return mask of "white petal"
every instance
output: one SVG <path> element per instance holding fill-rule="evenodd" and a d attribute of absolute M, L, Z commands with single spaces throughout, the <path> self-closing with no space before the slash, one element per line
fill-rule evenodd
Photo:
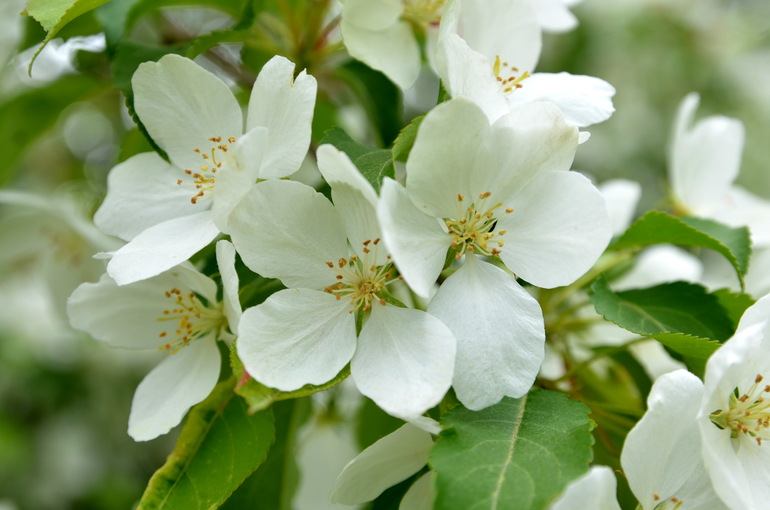
<path fill-rule="evenodd" d="M 502 249 L 500 256 L 510 270 L 532 284 L 546 289 L 570 284 L 591 268 L 607 246 L 612 236 L 612 226 L 602 195 L 585 177 L 575 172 L 547 172 L 542 174 L 525 188 L 510 204 L 514 211 L 498 220 L 498 228 L 507 230 L 506 239 L 511 239 Z"/>
<path fill-rule="evenodd" d="M 284 391 L 293 391 L 307 384 L 319 385 L 330 380 L 340 372 L 352 357 L 356 347 L 356 333 L 354 317 L 348 313 L 349 307 L 328 293 L 305 289 L 287 289 L 272 295 L 262 304 L 244 311 L 239 326 L 238 353 L 250 375 L 263 384 Z"/>
<path fill-rule="evenodd" d="M 193 152 L 197 148 L 205 154 L 218 144 L 208 140 L 213 137 L 222 137 L 223 142 L 232 136 L 239 137 L 243 131 L 243 122 L 241 109 L 237 101 L 224 82 L 192 61 L 178 55 L 171 54 L 163 57 L 157 62 L 146 62 L 141 64 L 133 76 L 134 106 L 138 115 L 152 138 L 169 156 L 172 162 L 180 168 L 195 171 L 204 163 L 200 154 Z"/>
<path fill-rule="evenodd" d="M 436 496 L 436 492 L 434 488 L 436 473 L 435 471 L 430 471 L 423 475 L 416 481 L 411 486 L 404 496 L 399 506 L 399 510 L 432 510 Z"/>
<path fill-rule="evenodd" d="M 108 192 L 102 204 L 94 216 L 94 222 L 103 232 L 129 241 L 146 229 L 168 220 L 197 213 L 210 207 L 206 202 L 192 204 L 191 199 L 197 192 L 191 185 L 192 179 L 180 169 L 167 163 L 154 152 L 139 154 L 114 167 L 108 175 Z M 177 184 L 179 179 L 183 181 L 182 185 Z"/>
<path fill-rule="evenodd" d="M 268 151 L 262 163 L 260 178 L 280 178 L 292 174 L 298 170 L 309 148 L 313 115 L 317 89 L 317 83 L 314 77 L 303 71 L 294 79 L 295 64 L 281 56 L 275 56 L 263 66 L 253 87 L 249 104 L 247 126 L 249 130 L 259 126 L 267 128 L 269 132 Z"/>
<path fill-rule="evenodd" d="M 438 435 L 442 429 L 440 423 L 427 416 L 418 416 L 407 421 L 421 429 L 434 435 Z"/>
<path fill-rule="evenodd" d="M 614 473 L 611 468 L 604 466 L 592 466 L 589 472 L 571 483 L 564 491 L 561 496 L 552 503 L 548 510 L 620 510 L 616 494 L 617 482 Z"/>
<path fill-rule="evenodd" d="M 561 33 L 570 31 L 577 27 L 578 21 L 574 14 L 571 13 L 564 0 L 537 0 L 533 3 L 536 13 L 538 22 L 544 31 L 554 33 Z"/>
<path fill-rule="evenodd" d="M 404 10 L 404 3 L 400 0 L 379 0 L 375 1 L 367 0 L 347 0 L 343 5 L 342 17 L 345 21 L 365 29 L 372 30 L 382 30 L 387 28 L 396 23 Z"/>
<path fill-rule="evenodd" d="M 405 424 L 401 428 L 379 440 L 366 449 L 348 464 L 337 479 L 330 493 L 331 502 L 349 505 L 355 505 L 374 500 L 386 489 L 410 477 L 424 467 L 428 460 L 429 452 L 434 444 L 430 434 L 410 424 Z"/>
<path fill-rule="evenodd" d="M 427 215 L 417 209 L 408 196 L 405 189 L 393 180 L 386 178 L 383 183 L 378 214 L 385 242 L 399 271 L 414 292 L 423 297 L 428 298 L 443 267 L 452 239 L 441 227 L 438 219 Z"/>
<path fill-rule="evenodd" d="M 697 96 L 690 95 L 684 100 L 677 116 L 671 164 L 669 171 L 672 188 L 677 198 L 696 213 L 701 214 L 716 206 L 738 175 L 745 136 L 743 124 L 737 120 L 722 116 L 709 117 L 698 122 L 693 129 L 689 127 L 697 107 Z"/>
<path fill-rule="evenodd" d="M 129 421 L 128 434 L 137 441 L 148 441 L 166 433 L 179 424 L 189 409 L 206 398 L 215 386 L 218 379 L 221 365 L 221 357 L 213 337 L 200 339 L 170 355 L 146 376 L 138 386 L 133 399 Z"/>
<path fill-rule="evenodd" d="M 340 213 L 346 228 L 348 240 L 360 258 L 364 258 L 364 242 L 375 240 L 382 237 L 376 214 L 376 208 L 379 200 L 373 188 L 360 173 L 350 160 L 347 155 L 330 145 L 326 144 L 318 148 L 317 155 L 319 169 L 332 189 L 332 197 L 335 209 Z M 388 252 L 381 244 L 377 250 L 376 266 L 386 264 Z M 372 245 L 367 248 L 372 249 Z"/>
<path fill-rule="evenodd" d="M 489 149 L 484 148 L 490 137 L 491 128 L 485 115 L 477 105 L 463 98 L 457 98 L 440 104 L 427 114 L 421 125 L 406 165 L 407 169 L 407 192 L 417 208 L 428 214 L 441 218 L 464 216 L 466 208 L 458 200 L 458 194 L 462 194 L 468 201 L 473 201 L 476 195 L 487 190 L 473 190 L 472 179 L 477 179 L 476 174 L 489 175 L 491 166 Z"/>
<path fill-rule="evenodd" d="M 641 185 L 638 182 L 625 179 L 613 179 L 602 182 L 597 187 L 604 197 L 608 212 L 612 221 L 613 235 L 621 235 L 631 225 L 642 191 Z"/>
<path fill-rule="evenodd" d="M 512 66 L 518 67 L 521 72 L 527 71 L 532 72 L 537 64 L 542 46 L 541 30 L 530 0 L 464 0 L 460 21 L 460 34 L 468 43 L 470 47 L 484 55 L 493 63 L 498 55 L 502 61 L 507 62 Z"/>
<path fill-rule="evenodd" d="M 355 25 L 343 19 L 340 25 L 342 36 L 349 55 L 382 72 L 392 81 L 403 89 L 409 89 L 416 79 L 420 68 L 420 50 L 411 26 L 407 21 L 400 21 L 382 30 L 369 30 Z"/>
<path fill-rule="evenodd" d="M 698 258 L 680 248 L 670 245 L 657 245 L 646 249 L 640 253 L 633 268 L 612 283 L 613 290 L 622 291 L 637 288 L 644 288 L 676 281 L 684 281 L 696 283 L 701 280 L 703 273 L 703 264 Z"/>
<path fill-rule="evenodd" d="M 167 340 L 159 336 L 168 329 L 167 323 L 157 321 L 163 317 L 163 311 L 173 307 L 174 302 L 165 296 L 165 292 L 178 287 L 185 294 L 190 291 L 178 277 L 178 272 L 174 270 L 150 279 L 119 287 L 105 272 L 97 283 L 82 283 L 72 294 L 67 302 L 67 313 L 73 328 L 86 332 L 98 340 L 103 341 L 113 347 L 132 349 L 153 349 L 165 344 Z"/>
<path fill-rule="evenodd" d="M 556 104 L 562 111 L 567 122 L 580 127 L 586 127 L 609 119 L 615 110 L 612 99 L 616 91 L 610 84 L 601 79 L 589 76 L 576 75 L 563 72 L 558 74 L 544 73 L 535 73 L 521 83 L 522 87 L 513 91 L 507 96 L 511 108 L 532 102 L 541 101 L 547 101 Z"/>
<path fill-rule="evenodd" d="M 348 255 L 345 229 L 341 217 L 326 197 L 305 185 L 290 181 L 268 180 L 253 187 L 231 214 L 230 223 L 232 241 L 245 264 L 254 271 L 265 277 L 278 278 L 288 287 L 298 287 L 321 289 L 336 282 L 336 273 L 326 265 Z"/>
<path fill-rule="evenodd" d="M 676 502 L 682 502 L 680 509 L 684 510 L 728 510 L 729 507 L 721 500 L 715 492 L 709 475 L 702 462 L 698 462 L 691 475 L 678 491 L 675 496 Z M 674 501 L 670 502 L 675 505 Z"/>
<path fill-rule="evenodd" d="M 543 319 L 539 304 L 509 275 L 500 269 L 473 256 L 466 256 L 465 264 L 444 282 L 428 307 L 428 313 L 438 318 L 448 326 L 457 339 L 457 358 L 453 385 L 460 401 L 471 410 L 479 410 L 494 404 L 506 396 L 519 398 L 529 390 L 536 377 L 544 357 L 545 336 Z"/>
<path fill-rule="evenodd" d="M 657 504 L 655 494 L 663 501 L 674 495 L 686 481 L 700 461 L 701 446 L 695 419 L 698 413 L 704 386 L 697 377 L 683 370 L 661 376 L 655 383 L 647 399 L 648 409 L 644 416 L 628 434 L 621 455 L 621 463 L 632 491 L 643 507 L 651 509 Z"/>
<path fill-rule="evenodd" d="M 235 249 L 230 242 L 223 240 L 217 243 L 216 248 L 216 255 L 219 272 L 222 280 L 223 288 L 223 309 L 224 313 L 227 318 L 230 331 L 237 336 L 238 333 L 238 326 L 242 313 L 242 309 L 239 299 L 239 282 L 238 275 L 235 268 Z"/>
<path fill-rule="evenodd" d="M 228 163 L 217 170 L 212 211 L 213 219 L 219 230 L 225 234 L 229 234 L 229 216 L 235 207 L 257 181 L 260 176 L 260 167 L 266 154 L 269 134 L 266 128 L 256 127 L 249 131 L 237 140 L 232 149 L 233 158 Z"/>
<path fill-rule="evenodd" d="M 654 381 L 664 374 L 687 368 L 685 364 L 672 358 L 671 356 L 660 343 L 655 340 L 649 339 L 629 346 L 629 352 L 636 358 L 650 378 Z"/>
<path fill-rule="evenodd" d="M 746 276 L 746 291 L 753 296 L 763 296 L 770 292 L 770 249 L 766 248 L 754 248 L 751 257 L 751 261 L 750 268 Z M 732 278 L 732 282 L 737 280 L 733 269 Z M 739 290 L 739 285 L 735 285 Z"/>
<path fill-rule="evenodd" d="M 148 228 L 115 253 L 107 267 L 109 274 L 119 285 L 123 285 L 152 277 L 185 261 L 211 242 L 220 233 L 213 222 L 210 210 L 170 220 Z"/>
<path fill-rule="evenodd" d="M 451 385 L 455 362 L 456 344 L 453 334 L 441 321 L 424 312 L 390 305 L 383 306 L 374 301 L 371 311 L 371 315 L 361 331 L 358 347 L 351 362 L 351 373 L 360 392 L 374 401 L 381 408 L 392 415 L 406 420 L 418 417 L 439 403 Z"/>
<path fill-rule="evenodd" d="M 589 140 L 591 136 L 591 133 L 587 131 L 580 131 L 578 141 L 579 145 L 581 145 Z"/>
<path fill-rule="evenodd" d="M 720 202 L 714 205 L 714 209 L 705 213 L 705 215 L 718 221 L 734 227 L 748 226 L 751 233 L 752 245 L 756 247 L 765 247 L 770 245 L 770 202 L 755 195 L 738 186 L 732 186 L 730 190 L 722 196 Z"/>
<path fill-rule="evenodd" d="M 465 98 L 477 104 L 489 118 L 489 122 L 494 122 L 501 116 L 510 110 L 505 96 L 494 74 L 492 64 L 484 55 L 471 49 L 464 39 L 455 34 L 451 34 L 439 40 L 435 52 L 435 65 L 446 89 L 453 98 Z"/>
<path fill-rule="evenodd" d="M 736 335 L 749 327 L 764 324 L 770 320 L 770 295 L 766 295 L 756 301 L 753 305 L 746 309 L 740 321 L 736 331 Z"/>

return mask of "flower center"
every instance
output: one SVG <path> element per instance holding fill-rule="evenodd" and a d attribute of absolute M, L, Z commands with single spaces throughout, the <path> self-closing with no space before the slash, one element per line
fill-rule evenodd
<path fill-rule="evenodd" d="M 217 145 L 211 148 L 210 155 L 206 152 L 202 152 L 199 148 L 195 148 L 194 152 L 200 154 L 202 158 L 207 163 L 200 166 L 198 171 L 194 172 L 188 169 L 183 170 L 186 174 L 192 177 L 193 182 L 185 184 L 183 179 L 178 179 L 176 184 L 180 185 L 184 184 L 194 186 L 196 193 L 191 199 L 191 203 L 196 204 L 200 198 L 209 198 L 213 192 L 215 185 L 215 174 L 228 157 L 227 154 L 229 147 L 227 143 L 222 143 L 221 136 L 209 138 L 209 141 Z M 226 141 L 232 144 L 236 141 L 235 137 L 231 137 Z M 218 152 L 222 152 L 219 155 L 219 162 L 217 159 Z"/>
<path fill-rule="evenodd" d="M 436 25 L 440 22 L 445 0 L 404 0 L 404 5 L 403 18 L 406 20 L 423 27 L 430 25 Z"/>
<path fill-rule="evenodd" d="M 331 286 L 325 288 L 325 291 L 336 296 L 337 300 L 349 297 L 351 306 L 351 314 L 362 308 L 364 312 L 370 310 L 372 300 L 378 300 L 383 307 L 386 303 L 383 294 L 386 286 L 403 278 L 401 276 L 393 278 L 392 269 L 393 265 L 388 254 L 388 264 L 377 266 L 376 264 L 380 239 L 378 238 L 373 241 L 368 240 L 363 243 L 364 259 L 360 260 L 356 255 L 352 255 L 349 259 L 341 258 L 336 265 L 332 262 L 326 262 L 327 266 L 336 270 L 338 282 Z M 374 245 L 374 250 L 370 260 L 370 245 Z"/>
<path fill-rule="evenodd" d="M 671 498 L 656 504 L 653 510 L 677 510 L 683 505 L 683 501 L 682 501 L 675 497 L 671 497 Z M 656 493 L 652 496 L 654 496 L 654 501 L 656 502 L 660 500 L 660 496 Z"/>
<path fill-rule="evenodd" d="M 509 66 L 507 62 L 501 62 L 500 56 L 496 56 L 495 62 L 493 66 L 493 71 L 497 81 L 499 82 L 501 89 L 504 94 L 507 94 L 518 88 L 522 88 L 521 82 L 530 76 L 526 70 L 516 78 L 515 73 L 519 73 L 519 69 L 513 66 Z"/>
<path fill-rule="evenodd" d="M 490 191 L 479 194 L 479 201 L 464 208 L 465 197 L 461 194 L 457 195 L 459 207 L 459 220 L 446 218 L 445 223 L 448 228 L 448 232 L 453 238 L 452 246 L 456 251 L 455 259 L 459 259 L 467 251 L 486 256 L 499 255 L 504 244 L 502 237 L 506 234 L 506 230 L 494 230 L 499 217 L 513 212 L 513 208 L 505 208 L 496 217 L 496 211 L 504 206 L 503 203 L 487 204 L 487 200 L 491 195 Z"/>
<path fill-rule="evenodd" d="M 747 392 L 738 397 L 740 391 L 736 388 L 735 392 L 731 393 L 729 399 L 729 409 L 716 411 L 710 415 L 711 421 L 721 429 L 731 429 L 731 438 L 738 438 L 741 433 L 755 439 L 761 447 L 763 439 L 770 440 L 770 398 L 765 399 L 762 395 L 766 393 L 770 394 L 770 385 L 762 386 L 763 376 L 757 375 L 755 382 Z"/>
<path fill-rule="evenodd" d="M 50 242 L 49 247 L 55 261 L 68 264 L 72 267 L 79 267 L 87 257 L 86 251 L 87 246 L 83 239 L 75 232 L 69 229 L 59 229 L 43 226 L 40 231 L 42 235 L 48 238 Z"/>
<path fill-rule="evenodd" d="M 173 302 L 173 308 L 164 310 L 162 316 L 156 319 L 159 322 L 169 322 L 170 329 L 160 333 L 159 338 L 172 338 L 169 342 L 159 348 L 159 350 L 167 350 L 173 354 L 179 351 L 181 347 L 222 328 L 226 325 L 226 319 L 220 306 L 206 306 L 193 292 L 183 295 L 179 289 L 174 288 L 165 292 L 165 296 Z"/>

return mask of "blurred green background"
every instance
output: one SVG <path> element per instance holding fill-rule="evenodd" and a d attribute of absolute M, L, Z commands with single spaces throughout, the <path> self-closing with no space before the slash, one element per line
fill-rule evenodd
<path fill-rule="evenodd" d="M 131 398 L 136 385 L 158 359 L 151 354 L 112 350 L 68 328 L 61 298 L 73 284 L 56 279 L 70 268 L 56 257 L 73 248 L 55 237 L 51 244 L 19 249 L 27 241 L 20 217 L 28 213 L 14 206 L 0 205 L 0 510 L 132 509 L 147 481 L 174 446 L 175 432 L 148 443 L 134 443 L 126 433 Z M 673 115 L 680 100 L 692 90 L 702 94 L 700 115 L 723 114 L 742 120 L 748 133 L 739 183 L 759 195 L 770 198 L 770 3 L 766 0 L 588 0 L 574 9 L 581 25 L 569 34 L 547 35 L 539 70 L 598 76 L 616 86 L 615 115 L 605 123 L 589 128 L 592 138 L 579 149 L 575 167 L 601 181 L 619 176 L 641 182 L 644 190 L 640 211 L 653 206 L 665 194 L 666 154 Z M 87 218 L 102 201 L 108 169 L 127 156 L 150 148 L 129 117 L 122 92 L 112 88 L 110 62 L 104 52 L 75 51 L 64 44 L 73 37 L 102 33 L 99 13 L 89 13 L 66 27 L 49 47 L 60 51 L 41 56 L 30 79 L 25 67 L 44 34 L 37 23 L 19 15 L 23 0 L 4 0 L 0 12 L 0 117 L 0 182 L 4 187 L 64 198 Z M 381 112 L 356 89 L 340 90 L 329 71 L 337 63 L 310 60 L 305 65 L 316 66 L 322 90 L 314 124 L 314 139 L 335 122 L 372 143 L 388 144 L 402 124 L 431 105 L 439 84 L 427 77 L 406 95 L 405 119 Z M 146 10 L 124 39 L 138 43 L 170 44 L 233 25 L 236 19 L 219 11 L 178 6 Z M 392 111 L 403 98 L 376 75 L 367 80 L 360 64 L 348 63 L 344 71 L 357 74 L 371 97 L 386 98 Z M 208 67 L 238 67 L 239 46 L 225 47 Z M 243 51 L 246 73 L 255 74 L 260 64 L 259 53 Z M 299 509 L 327 508 L 326 503 L 308 498 L 294 502 Z M 309 54 L 279 45 L 275 50 L 305 60 Z M 313 473 L 304 473 L 304 484 L 313 483 Z M 304 178 L 313 181 L 311 163 Z M 334 433 L 344 441 L 345 431 Z"/>

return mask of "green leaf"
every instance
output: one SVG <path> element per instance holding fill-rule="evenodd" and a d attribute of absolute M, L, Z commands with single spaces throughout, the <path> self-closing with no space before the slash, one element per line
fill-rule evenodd
<path fill-rule="evenodd" d="M 26 150 L 38 137 L 55 124 L 61 113 L 65 108 L 73 103 L 87 98 L 104 89 L 104 84 L 86 76 L 77 75 L 63 77 L 44 87 L 29 90 L 8 100 L 0 105 L 0 151 L 4 155 L 0 169 L 0 185 L 12 177 L 18 167 L 17 163 Z"/>
<path fill-rule="evenodd" d="M 251 30 L 237 30 L 230 29 L 226 30 L 219 30 L 211 32 L 195 39 L 184 55 L 188 58 L 193 59 L 199 55 L 207 51 L 213 47 L 226 42 L 243 42 L 251 36 Z"/>
<path fill-rule="evenodd" d="M 348 155 L 351 160 L 362 174 L 378 193 L 385 177 L 395 178 L 395 168 L 393 164 L 392 155 L 390 150 L 372 148 L 355 141 L 341 127 L 334 127 L 326 132 L 320 144 L 330 144 Z"/>
<path fill-rule="evenodd" d="M 742 286 L 744 286 L 744 277 L 748 269 L 751 248 L 750 233 L 747 227 L 732 228 L 711 220 L 685 217 L 680 218 L 658 211 L 650 211 L 632 225 L 611 248 L 619 249 L 646 246 L 656 244 L 667 243 L 683 246 L 695 246 L 711 249 L 723 255 L 735 268 Z"/>
<path fill-rule="evenodd" d="M 568 483 L 587 471 L 592 457 L 592 422 L 588 416 L 589 410 L 582 403 L 571 401 L 563 394 L 542 390 L 535 390 L 519 399 L 504 398 L 500 403 L 475 413 L 460 405 L 446 413 L 441 421 L 444 429 L 431 452 L 429 464 L 437 473 L 436 483 L 437 497 L 434 509 L 439 510 L 464 508 L 508 510 L 539 510 L 545 508 L 562 490 Z"/>
<path fill-rule="evenodd" d="M 720 304 L 718 298 L 707 293 L 703 287 L 685 282 L 668 283 L 645 289 L 615 293 L 610 289 L 606 276 L 602 275 L 591 287 L 591 300 L 597 310 L 604 318 L 633 333 L 654 338 L 671 349 L 683 355 L 703 359 L 708 358 L 719 346 L 721 341 L 727 340 L 735 330 L 726 311 Z"/>
<path fill-rule="evenodd" d="M 40 23 L 45 30 L 47 34 L 42 44 L 33 57 L 29 65 L 29 72 L 31 73 L 32 66 L 35 60 L 44 47 L 59 31 L 63 27 L 68 23 L 77 17 L 87 12 L 92 10 L 109 0 L 29 0 L 27 6 L 26 13 Z"/>
<path fill-rule="evenodd" d="M 244 401 L 236 396 L 233 390 L 237 379 L 232 378 L 217 385 L 209 397 L 192 409 L 175 447 L 164 465 L 152 477 L 136 510 L 201 510 L 218 508 L 243 481 L 265 460 L 268 451 L 275 438 L 272 409 L 250 416 Z"/>
<path fill-rule="evenodd" d="M 249 407 L 249 415 L 267 408 L 277 401 L 299 398 L 332 388 L 340 383 L 350 375 L 350 368 L 347 364 L 332 380 L 320 385 L 306 385 L 297 390 L 286 392 L 265 386 L 249 376 L 237 354 L 236 340 L 231 347 L 230 356 L 231 367 L 238 382 L 234 391 L 245 400 Z"/>
<path fill-rule="evenodd" d="M 404 425 L 404 421 L 388 414 L 375 404 L 371 399 L 364 397 L 363 402 L 358 412 L 356 423 L 356 437 L 359 447 L 363 450 L 367 448 L 380 439 L 395 431 L 399 428 Z"/>
<path fill-rule="evenodd" d="M 415 142 L 419 126 L 425 117 L 425 115 L 422 115 L 415 118 L 404 128 L 400 132 L 394 143 L 394 145 L 391 151 L 393 161 L 406 161 L 408 155 Z"/>
<path fill-rule="evenodd" d="M 746 309 L 755 303 L 755 301 L 750 295 L 741 293 L 734 293 L 728 289 L 724 288 L 710 293 L 715 296 L 716 296 L 722 306 L 727 312 L 733 324 L 734 329 L 736 329 Z"/>

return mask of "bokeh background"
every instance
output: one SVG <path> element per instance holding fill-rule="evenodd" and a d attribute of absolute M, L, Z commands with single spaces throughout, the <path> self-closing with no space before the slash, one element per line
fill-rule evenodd
<path fill-rule="evenodd" d="M 28 77 L 27 64 L 45 35 L 39 24 L 21 15 L 25 0 L 2 0 L 0 12 L 0 189 L 35 192 L 41 204 L 11 195 L 0 201 L 0 510 L 132 509 L 150 477 L 173 447 L 177 431 L 148 443 L 136 443 L 125 433 L 131 399 L 136 385 L 159 359 L 152 353 L 115 351 L 68 328 L 63 301 L 79 282 L 98 278 L 103 266 L 90 255 L 108 249 L 114 240 L 101 237 L 87 222 L 105 194 L 107 172 L 118 162 L 149 147 L 128 114 L 123 94 L 112 87 L 103 34 L 104 9 L 78 18 L 47 46 Z M 739 183 L 760 196 L 770 197 L 770 2 L 764 0 L 586 0 L 574 9 L 581 25 L 568 34 L 546 35 L 539 71 L 564 71 L 601 77 L 616 87 L 616 113 L 610 120 L 591 128 L 592 138 L 579 149 L 575 167 L 599 181 L 619 177 L 640 181 L 644 189 L 639 211 L 655 206 L 666 194 L 666 155 L 673 116 L 679 101 L 692 90 L 702 94 L 700 115 L 723 114 L 740 119 L 746 125 L 747 137 Z M 355 414 L 371 416 L 369 423 L 390 423 L 374 407 L 344 389 L 303 402 L 308 421 L 297 445 L 297 494 L 288 505 L 301 510 L 329 508 L 317 495 L 355 453 L 381 436 L 377 430 L 349 427 L 346 420 Z M 125 37 L 135 42 L 156 44 L 187 39 L 233 25 L 234 19 L 220 11 L 180 5 L 147 10 Z M 331 93 L 319 100 L 314 140 L 327 124 L 339 123 L 364 142 L 388 144 L 399 125 L 372 125 L 371 106 L 355 94 Z M 403 124 L 435 102 L 439 82 L 427 71 L 413 90 L 407 91 L 398 120 Z M 231 44 L 218 49 L 215 59 L 197 59 L 238 88 L 241 45 Z M 244 493 L 230 508 L 276 508 L 271 501 L 254 507 L 254 499 Z M 317 183 L 311 159 L 300 178 Z M 327 66 L 344 64 L 344 55 L 336 55 Z M 319 66 L 319 83 L 326 71 Z"/>

